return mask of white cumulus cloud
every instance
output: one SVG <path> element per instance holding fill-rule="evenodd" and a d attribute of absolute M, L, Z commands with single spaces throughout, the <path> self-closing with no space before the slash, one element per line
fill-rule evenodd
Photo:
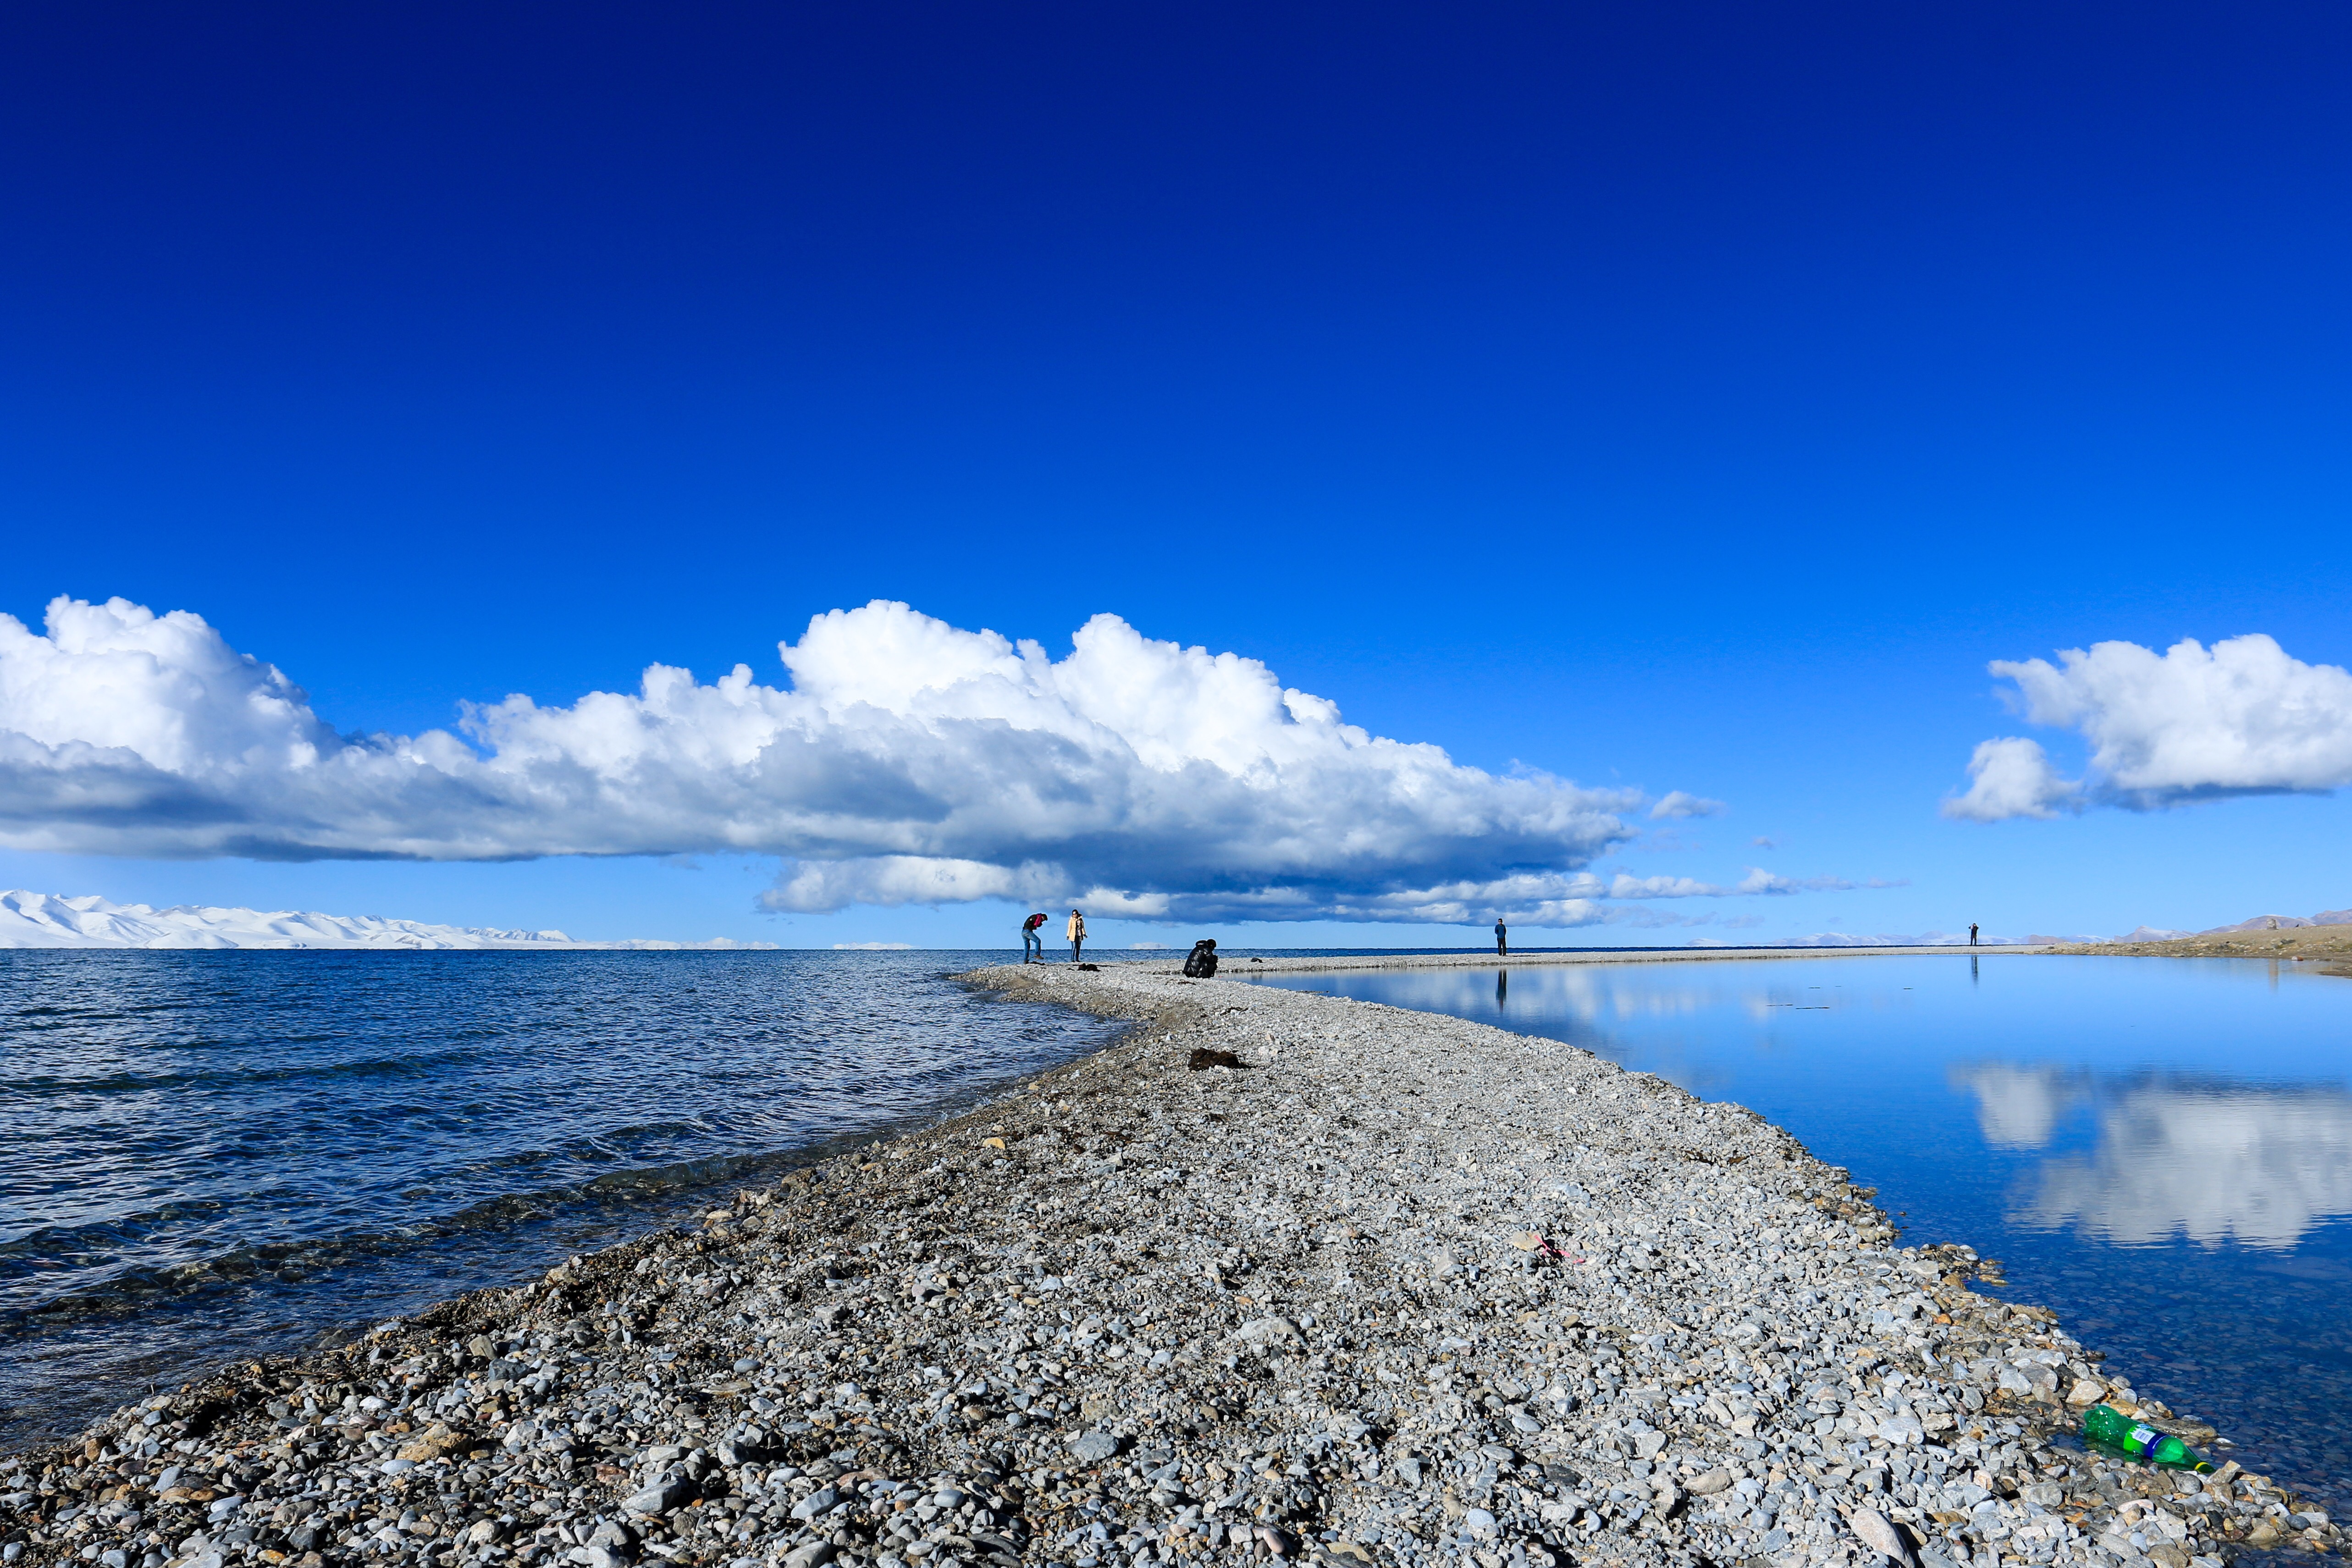
<path fill-rule="evenodd" d="M 2063 811 L 2080 809 L 2082 786 L 2061 777 L 2042 746 L 2032 739 L 2012 737 L 1990 740 L 1978 744 L 1969 764 L 1969 786 L 1962 795 L 1947 798 L 1940 808 L 1945 816 L 1959 819 L 1990 822 L 2021 816 L 2052 817 Z"/>
<path fill-rule="evenodd" d="M 762 685 L 745 664 L 707 685 L 681 668 L 649 666 L 634 693 L 593 692 L 565 707 L 521 697 L 463 708 L 456 729 L 407 735 L 340 733 L 283 672 L 232 647 L 197 615 L 58 598 L 39 633 L 0 615 L 0 847 L 167 857 L 503 858 L 729 851 L 773 854 L 785 863 L 762 905 L 784 912 L 1002 899 L 1153 920 L 1338 920 L 1561 926 L 1677 921 L 1610 900 L 1730 897 L 1891 884 L 1749 874 L 1736 885 L 1589 871 L 1592 859 L 1634 837 L 1641 791 L 1586 788 L 1533 770 L 1497 774 L 1456 763 L 1440 747 L 1381 739 L 1347 723 L 1330 700 L 1286 687 L 1259 661 L 1147 638 L 1114 616 L 1095 616 L 1059 661 L 1035 642 L 962 630 L 889 601 L 819 616 L 779 653 L 790 684 Z M 1651 815 L 1701 816 L 1719 804 L 1672 791 Z"/>
<path fill-rule="evenodd" d="M 1283 686 L 1256 660 L 1148 639 L 1113 616 L 1096 616 L 1058 662 L 1035 643 L 959 629 L 892 602 L 822 615 L 780 652 L 791 686 L 761 685 L 745 665 L 706 685 L 682 668 L 650 666 L 635 693 L 594 692 L 564 708 L 521 697 L 465 709 L 457 733 L 341 735 L 279 670 L 234 649 L 197 615 L 58 599 L 42 634 L 0 616 L 0 846 L 156 856 L 464 859 L 728 850 L 774 853 L 790 862 L 768 900 L 774 909 L 1080 895 L 1103 914 L 1402 920 L 1423 909 L 1577 908 L 1601 889 L 1580 868 L 1634 832 L 1619 815 L 1641 804 L 1637 792 L 1588 789 L 1534 771 L 1500 775 L 1455 763 L 1440 747 L 1378 738 L 1345 722 L 1331 701 Z"/>
<path fill-rule="evenodd" d="M 2056 666 L 2044 659 L 1992 662 L 1990 671 L 2012 681 L 2026 718 L 2037 724 L 2075 731 L 2091 748 L 2084 780 L 2066 781 L 2032 740 L 2008 737 L 1981 743 L 1971 761 L 1969 788 L 1944 804 L 1945 815 L 1982 821 L 2054 816 L 2089 803 L 2147 809 L 2227 795 L 2329 791 L 2352 783 L 2352 671 L 2295 660 L 2270 637 L 2255 634 L 2204 645 L 2186 638 L 2159 655 L 2148 647 L 2116 640 L 2061 653 Z"/>

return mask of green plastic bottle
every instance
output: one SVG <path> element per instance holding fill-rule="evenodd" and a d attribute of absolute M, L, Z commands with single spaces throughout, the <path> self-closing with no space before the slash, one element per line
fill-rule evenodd
<path fill-rule="evenodd" d="M 2214 1468 L 2180 1440 L 2134 1419 L 2102 1403 L 2090 1407 L 2084 1415 L 2084 1435 L 2086 1440 L 2120 1452 L 2127 1458 L 2162 1468 L 2189 1469 L 2208 1474 Z"/>

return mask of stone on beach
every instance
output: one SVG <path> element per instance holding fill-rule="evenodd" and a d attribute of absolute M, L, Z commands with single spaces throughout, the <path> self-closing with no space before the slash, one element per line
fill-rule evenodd
<path fill-rule="evenodd" d="M 1297 1326 L 1286 1319 L 1278 1317 L 1267 1317 L 1252 1321 L 1242 1327 L 1232 1336 L 1236 1342 L 1255 1346 L 1292 1342 L 1304 1342 L 1305 1337 Z"/>
<path fill-rule="evenodd" d="M 1068 1448 L 1072 1458 L 1082 1463 L 1098 1463 L 1115 1457 L 1120 1447 L 1118 1438 L 1108 1433 L 1094 1431 L 1081 1434 L 1071 1439 Z"/>
<path fill-rule="evenodd" d="M 1852 1517 L 1853 1532 L 1873 1551 L 1898 1564 L 1910 1564 L 1916 1568 L 1917 1559 L 1915 1550 L 1885 1518 L 1874 1508 L 1856 1509 Z"/>

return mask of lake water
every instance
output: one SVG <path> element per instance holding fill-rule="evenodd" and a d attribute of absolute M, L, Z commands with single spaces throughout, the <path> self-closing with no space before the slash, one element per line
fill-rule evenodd
<path fill-rule="evenodd" d="M 2220 1426 L 2239 1458 L 2343 1508 L 2352 1505 L 2352 980 L 2252 961 L 1960 954 L 1381 972 L 1268 978 L 1264 983 L 1458 1016 L 1575 1044 L 1710 1100 L 1745 1104 L 1878 1192 L 1907 1243 L 1961 1242 L 2007 1264 L 2007 1299 L 2053 1307 L 2086 1345 L 2105 1350 L 2139 1391 Z"/>
<path fill-rule="evenodd" d="M 565 1257 L 686 1215 L 740 1183 L 837 1145 L 938 1117 L 1018 1077 L 1097 1047 L 1117 1026 L 1066 1011 L 975 996 L 944 976 L 1007 953 L 295 952 L 0 952 L 0 1451 L 68 1431 L 155 1384 L 175 1383 L 238 1355 L 304 1346 L 476 1288 L 527 1279 Z"/>

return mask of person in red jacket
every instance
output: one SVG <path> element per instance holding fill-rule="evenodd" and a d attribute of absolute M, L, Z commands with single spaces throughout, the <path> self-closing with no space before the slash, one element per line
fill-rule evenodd
<path fill-rule="evenodd" d="M 1041 931 L 1048 918 L 1044 912 L 1036 912 L 1027 917 L 1021 928 L 1024 943 L 1024 963 L 1044 963 Z"/>

